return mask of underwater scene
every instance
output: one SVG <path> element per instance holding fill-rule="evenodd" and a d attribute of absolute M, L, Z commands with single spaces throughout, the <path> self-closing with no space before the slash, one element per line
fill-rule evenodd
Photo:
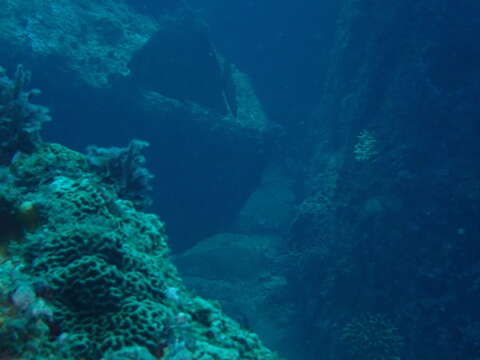
<path fill-rule="evenodd" d="M 471 0 L 0 0 L 0 360 L 480 360 L 480 40 L 480 1 Z"/>

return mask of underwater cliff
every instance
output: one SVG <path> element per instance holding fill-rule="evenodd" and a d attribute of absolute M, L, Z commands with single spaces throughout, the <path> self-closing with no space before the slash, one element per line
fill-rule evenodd
<path fill-rule="evenodd" d="M 479 67 L 480 2 L 473 0 L 299 0 L 295 2 L 202 0 L 5 0 L 0 15 L 0 64 L 0 76 L 0 359 L 276 359 L 270 348 L 289 360 L 426 360 L 480 360 L 480 260 Z"/>
<path fill-rule="evenodd" d="M 324 359 L 476 359 L 479 353 L 478 271 L 479 261 L 479 191 L 478 137 L 480 133 L 478 100 L 480 75 L 477 63 L 480 47 L 470 35 L 480 33 L 479 4 L 472 1 L 458 3 L 450 1 L 352 1 L 343 1 L 338 21 L 323 93 L 308 121 L 308 134 L 302 143 L 311 143 L 308 152 L 304 153 L 304 197 L 291 224 L 289 244 L 299 255 L 300 272 L 291 272 L 290 282 L 302 296 L 296 299 L 305 319 L 301 331 L 313 344 L 311 358 L 319 351 L 329 349 L 324 355 Z"/>

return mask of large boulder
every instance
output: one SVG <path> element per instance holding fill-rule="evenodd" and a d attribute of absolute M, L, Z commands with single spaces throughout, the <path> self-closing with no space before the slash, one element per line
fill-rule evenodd
<path fill-rule="evenodd" d="M 24 63 L 36 74 L 34 84 L 48 92 L 44 97 L 55 117 L 68 120 L 46 128 L 46 135 L 79 150 L 92 143 L 101 146 L 123 144 L 135 137 L 148 141 L 151 145 L 146 154 L 161 186 L 156 187 L 154 210 L 161 213 L 168 224 L 176 249 L 188 247 L 200 237 L 209 235 L 216 229 L 229 223 L 255 186 L 268 154 L 272 137 L 277 131 L 265 114 L 248 77 L 222 56 L 211 42 L 205 25 L 199 17 L 180 2 L 159 8 L 154 18 L 130 1 L 84 1 L 62 0 L 52 4 L 41 1 L 7 1 L 0 15 L 0 55 L 7 64 Z M 190 223 L 189 230 L 184 225 L 185 220 Z"/>
<path fill-rule="evenodd" d="M 294 313 L 290 305 L 283 300 L 278 302 L 279 296 L 284 298 L 284 292 L 287 287 L 286 280 L 279 268 L 283 266 L 279 249 L 279 245 L 282 241 L 278 236 L 230 233 L 219 233 L 198 243 L 192 248 L 177 256 L 175 262 L 187 285 L 195 290 L 201 295 L 217 299 L 228 314 L 247 327 L 257 332 L 265 343 L 281 351 L 287 352 L 293 345 L 285 340 L 289 337 L 288 326 L 293 320 Z"/>

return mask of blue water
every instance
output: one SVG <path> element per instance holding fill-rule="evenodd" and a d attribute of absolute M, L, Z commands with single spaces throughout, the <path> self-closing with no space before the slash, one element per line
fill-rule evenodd
<path fill-rule="evenodd" d="M 67 14 L 68 2 L 53 1 L 50 10 L 35 3 L 32 12 L 14 12 L 0 21 L 18 29 L 0 36 L 0 64 L 12 73 L 19 62 L 32 71 L 31 86 L 43 91 L 34 101 L 50 108 L 53 121 L 45 124 L 41 137 L 84 153 L 87 145 L 126 147 L 133 138 L 147 141 L 145 168 L 154 175 L 148 195 L 152 204 L 139 210 L 155 213 L 166 223 L 169 246 L 187 285 L 204 297 L 218 299 L 228 315 L 259 335 L 265 344 L 287 359 L 472 360 L 480 358 L 479 268 L 480 170 L 479 160 L 480 101 L 480 4 L 474 0 L 452 1 L 301 0 L 294 2 L 263 0 L 120 1 L 132 16 L 127 24 L 119 11 L 105 12 L 102 1 L 88 1 L 87 8 L 99 9 L 97 21 L 72 6 L 83 30 L 59 41 L 57 22 L 47 32 L 41 24 L 49 22 L 56 5 Z M 118 58 L 130 33 L 144 31 L 143 26 L 155 28 L 125 61 L 129 74 L 111 71 L 102 85 L 86 80 L 90 68 L 101 72 Z M 88 58 L 78 62 L 78 51 L 89 46 L 110 49 L 106 52 L 86 50 Z M 52 50 L 41 52 L 35 42 L 49 36 Z M 78 44 L 64 49 L 63 45 L 77 35 Z"/>

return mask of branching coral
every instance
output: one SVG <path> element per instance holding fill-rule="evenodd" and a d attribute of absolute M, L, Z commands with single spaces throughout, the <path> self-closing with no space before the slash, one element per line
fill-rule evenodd
<path fill-rule="evenodd" d="M 0 164 L 8 164 L 15 153 L 19 151 L 30 153 L 41 142 L 39 132 L 44 122 L 50 120 L 48 108 L 33 104 L 29 102 L 33 96 L 37 95 L 41 92 L 35 89 L 28 91 L 25 90 L 29 83 L 30 79 L 30 72 L 24 70 L 23 66 L 19 65 L 13 79 L 8 78 L 4 69 L 0 67 Z"/>
<path fill-rule="evenodd" d="M 369 314 L 353 320 L 346 324 L 342 330 L 341 341 L 347 348 L 348 352 L 356 359 L 381 360 L 396 360 L 400 358 L 399 356 L 403 345 L 403 339 L 398 331 L 388 319 L 381 315 L 375 314 Z"/>
<path fill-rule="evenodd" d="M 120 197 L 131 200 L 137 208 L 146 208 L 151 202 L 149 195 L 151 188 L 151 182 L 153 175 L 144 167 L 145 161 L 145 157 L 140 153 L 149 145 L 148 142 L 133 139 L 126 148 L 120 148 L 116 147 L 108 148 L 102 148 L 95 146 L 89 146 L 87 149 L 87 156 L 90 164 L 107 180 L 114 184 Z"/>

